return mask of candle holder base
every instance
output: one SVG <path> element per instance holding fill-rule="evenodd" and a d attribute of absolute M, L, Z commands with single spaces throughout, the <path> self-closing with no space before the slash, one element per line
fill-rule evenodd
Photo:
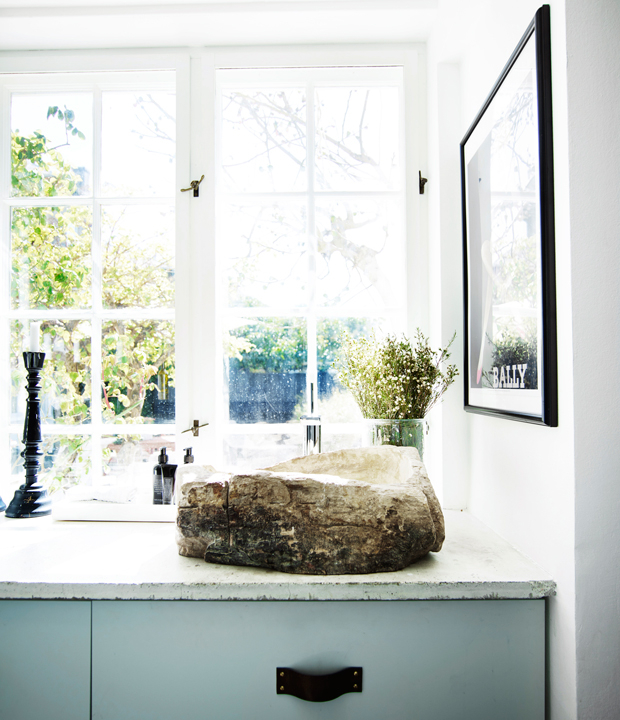
<path fill-rule="evenodd" d="M 37 483 L 29 486 L 23 485 L 15 492 L 14 496 L 5 512 L 5 516 L 9 518 L 30 518 L 39 517 L 52 514 L 51 500 L 46 489 Z"/>

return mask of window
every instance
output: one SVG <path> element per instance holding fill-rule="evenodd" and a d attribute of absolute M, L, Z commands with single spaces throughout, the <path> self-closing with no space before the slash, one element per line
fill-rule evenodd
<path fill-rule="evenodd" d="M 40 342 L 46 354 L 43 397 L 44 479 L 52 489 L 102 484 L 115 487 L 115 498 L 127 499 L 136 490 L 149 502 L 152 469 L 159 447 L 168 446 L 174 462 L 181 462 L 182 448 L 193 445 L 196 462 L 236 468 L 259 467 L 302 453 L 301 415 L 309 410 L 311 392 L 323 423 L 323 450 L 360 445 L 359 410 L 338 382 L 334 367 L 342 333 L 404 332 L 411 292 L 405 279 L 414 225 L 404 211 L 418 202 L 407 190 L 415 149 L 405 117 L 405 84 L 411 81 L 410 52 L 330 52 L 321 48 L 296 65 L 297 52 L 283 52 L 269 69 L 254 67 L 251 52 L 196 53 L 194 57 L 130 57 L 123 72 L 98 72 L 111 61 L 106 56 L 86 64 L 84 72 L 64 72 L 62 58 L 53 64 L 54 73 L 0 75 L 6 111 L 0 126 L 0 209 L 6 262 L 3 277 L 3 329 L 10 351 L 2 358 L 6 392 L 0 412 L 10 443 L 10 470 L 0 482 L 0 496 L 9 500 L 20 481 L 25 379 L 21 351 L 28 346 L 32 323 L 40 323 Z M 196 420 L 209 423 L 197 438 L 180 434 Z M 198 198 L 179 191 L 205 174 Z"/>
<path fill-rule="evenodd" d="M 175 165 L 175 75 L 167 72 L 81 75 L 22 76 L 5 90 L 10 110 L 10 184 L 5 180 L 4 199 L 10 260 L 7 318 L 10 336 L 10 402 L 11 474 L 21 473 L 21 442 L 26 396 L 22 351 L 30 347 L 31 330 L 38 334 L 46 359 L 42 377 L 42 414 L 45 456 L 42 460 L 42 480 L 53 490 L 100 478 L 108 481 L 128 470 L 135 475 L 157 446 L 174 443 Z M 131 483 L 126 496 L 137 488 Z"/>
<path fill-rule="evenodd" d="M 360 444 L 359 432 L 347 424 L 361 419 L 352 397 L 340 386 L 333 366 L 343 331 L 356 335 L 403 328 L 405 296 L 404 190 L 402 152 L 402 68 L 312 68 L 277 70 L 221 70 L 218 74 L 217 245 L 225 370 L 223 407 L 229 424 L 223 439 L 225 464 L 240 467 L 262 466 L 302 454 L 299 417 L 310 409 L 310 394 L 325 426 L 324 449 Z"/>

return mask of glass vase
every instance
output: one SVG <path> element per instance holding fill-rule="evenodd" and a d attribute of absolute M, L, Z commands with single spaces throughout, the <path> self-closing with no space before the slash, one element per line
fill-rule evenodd
<path fill-rule="evenodd" d="M 424 445 L 424 439 L 426 424 L 425 419 L 366 419 L 366 445 L 371 446 L 390 445 L 402 447 L 416 447 L 421 459 L 423 459 Z"/>

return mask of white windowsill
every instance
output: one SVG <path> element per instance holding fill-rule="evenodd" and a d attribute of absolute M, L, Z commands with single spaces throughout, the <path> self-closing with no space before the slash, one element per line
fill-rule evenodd
<path fill-rule="evenodd" d="M 125 522 L 141 522 L 174 523 L 176 519 L 176 505 L 163 505 L 143 504 L 131 502 L 127 503 L 115 503 L 92 500 L 88 501 L 68 501 L 52 504 L 52 516 L 55 521 L 90 521 Z"/>

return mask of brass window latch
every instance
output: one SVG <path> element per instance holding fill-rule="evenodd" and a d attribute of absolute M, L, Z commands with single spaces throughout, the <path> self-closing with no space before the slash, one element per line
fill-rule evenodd
<path fill-rule="evenodd" d="M 193 190 L 193 197 L 199 197 L 199 184 L 203 181 L 204 177 L 204 173 L 199 180 L 195 180 L 191 181 L 189 188 L 181 189 L 181 192 L 185 192 Z"/>
<path fill-rule="evenodd" d="M 421 171 L 419 171 L 419 194 L 424 194 L 425 192 L 425 186 L 429 179 L 422 177 Z"/>
<path fill-rule="evenodd" d="M 193 426 L 183 431 L 182 432 L 182 433 L 191 432 L 195 437 L 199 436 L 199 429 L 208 425 L 209 425 L 208 421 L 207 423 L 200 424 L 199 422 L 200 421 L 195 419 L 193 422 Z"/>

